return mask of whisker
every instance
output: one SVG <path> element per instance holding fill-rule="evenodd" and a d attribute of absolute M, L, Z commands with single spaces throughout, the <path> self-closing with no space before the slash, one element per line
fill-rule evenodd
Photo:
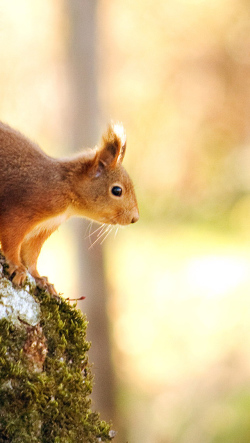
<path fill-rule="evenodd" d="M 107 233 L 105 232 L 109 229 L 109 225 L 104 224 L 103 227 L 103 228 L 97 235 L 98 239 L 101 235 L 102 237 L 102 234 Z"/>
<path fill-rule="evenodd" d="M 98 235 L 95 241 L 90 245 L 89 249 L 91 249 L 96 243 L 100 242 L 101 245 L 102 237 L 106 238 L 107 231 L 109 234 L 110 227 L 108 226 L 109 227 L 103 226 L 103 229 L 102 230 Z M 106 229 L 104 228 L 106 227 Z"/>
<path fill-rule="evenodd" d="M 102 245 L 112 231 L 114 226 L 110 224 L 111 225 L 105 225 L 105 229 L 101 229 L 103 230 L 99 232 L 95 241 L 93 242 L 89 248 L 90 249 L 96 244 L 97 244 L 99 241 L 101 246 Z"/>
<path fill-rule="evenodd" d="M 90 233 L 91 227 L 92 229 L 93 221 L 90 221 L 88 224 L 87 229 L 86 227 L 85 235 L 84 239 L 88 238 Z"/>
<path fill-rule="evenodd" d="M 91 244 L 88 249 L 89 249 L 89 250 L 93 248 L 93 246 L 101 239 L 98 238 L 92 243 Z"/>
<path fill-rule="evenodd" d="M 89 230 L 89 233 L 87 237 L 85 237 L 85 239 L 88 238 L 90 239 L 93 235 L 99 231 L 102 231 L 104 229 L 105 225 L 104 223 L 92 232 L 90 232 L 90 230 L 93 224 L 93 222 L 91 222 L 91 226 Z"/>
<path fill-rule="evenodd" d="M 102 233 L 105 234 L 108 232 L 109 233 L 112 229 L 112 225 L 107 225 L 107 226 L 104 232 Z"/>
<path fill-rule="evenodd" d="M 107 238 L 112 231 L 113 230 L 113 226 L 111 225 L 109 225 L 109 230 L 105 231 L 107 232 L 105 236 L 102 240 L 100 244 L 102 245 L 103 243 Z"/>

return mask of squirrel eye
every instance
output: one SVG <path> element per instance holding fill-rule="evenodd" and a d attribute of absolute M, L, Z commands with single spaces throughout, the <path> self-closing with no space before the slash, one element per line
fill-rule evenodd
<path fill-rule="evenodd" d="M 113 186 L 111 190 L 112 194 L 117 197 L 120 197 L 122 194 L 122 188 L 119 186 Z"/>

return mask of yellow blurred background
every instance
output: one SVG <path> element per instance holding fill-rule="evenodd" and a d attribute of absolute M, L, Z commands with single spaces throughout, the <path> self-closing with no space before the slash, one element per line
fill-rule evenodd
<path fill-rule="evenodd" d="M 141 219 L 137 224 L 120 230 L 116 236 L 112 235 L 104 242 L 105 272 L 108 284 L 108 303 L 107 308 L 116 390 L 116 423 L 119 431 L 115 441 L 121 443 L 250 443 L 250 437 L 250 125 L 250 9 L 246 0 L 98 0 L 96 11 L 96 57 L 100 118 L 99 133 L 110 119 L 124 121 L 128 141 L 125 165 L 134 181 L 140 207 Z M 48 154 L 59 156 L 70 152 L 70 137 L 67 131 L 71 118 L 71 86 L 69 80 L 70 63 L 67 56 L 68 44 L 72 30 L 69 23 L 67 1 L 35 0 L 0 0 L 0 118 L 38 142 Z M 66 297 L 77 296 L 77 254 L 73 236 L 74 224 L 70 222 L 61 227 L 45 244 L 39 260 L 39 271 L 47 276 Z M 90 241 L 87 237 L 82 244 L 88 249 Z"/>

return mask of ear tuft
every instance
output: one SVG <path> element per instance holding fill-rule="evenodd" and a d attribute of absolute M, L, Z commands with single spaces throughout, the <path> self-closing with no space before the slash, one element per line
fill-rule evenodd
<path fill-rule="evenodd" d="M 114 133 L 120 141 L 120 143 L 122 147 L 125 146 L 126 142 L 126 135 L 124 127 L 122 123 L 113 123 L 111 126 L 113 130 Z"/>
<path fill-rule="evenodd" d="M 102 138 L 102 142 L 99 153 L 99 160 L 103 165 L 107 167 L 114 168 L 117 164 L 122 162 L 125 153 L 126 145 L 126 136 L 124 128 L 121 123 L 111 123 L 108 128 L 108 130 L 104 134 Z"/>

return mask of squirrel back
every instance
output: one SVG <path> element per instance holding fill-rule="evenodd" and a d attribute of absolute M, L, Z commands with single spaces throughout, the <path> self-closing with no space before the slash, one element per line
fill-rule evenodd
<path fill-rule="evenodd" d="M 56 159 L 47 155 L 34 143 L 18 132 L 4 124 L 0 122 L 0 239 L 3 252 L 9 265 L 9 272 L 14 275 L 13 281 L 17 284 L 22 284 L 26 277 L 27 269 L 42 285 L 47 281 L 38 274 L 36 267 L 38 257 L 43 243 L 56 228 L 65 220 L 72 216 L 81 216 L 101 223 L 126 225 L 137 221 L 139 217 L 138 207 L 132 182 L 122 164 L 126 147 L 126 137 L 122 124 L 111 124 L 104 134 L 100 145 L 92 149 L 88 149 L 70 158 L 62 159 Z M 56 293 L 51 285 L 47 285 L 51 293 Z"/>

